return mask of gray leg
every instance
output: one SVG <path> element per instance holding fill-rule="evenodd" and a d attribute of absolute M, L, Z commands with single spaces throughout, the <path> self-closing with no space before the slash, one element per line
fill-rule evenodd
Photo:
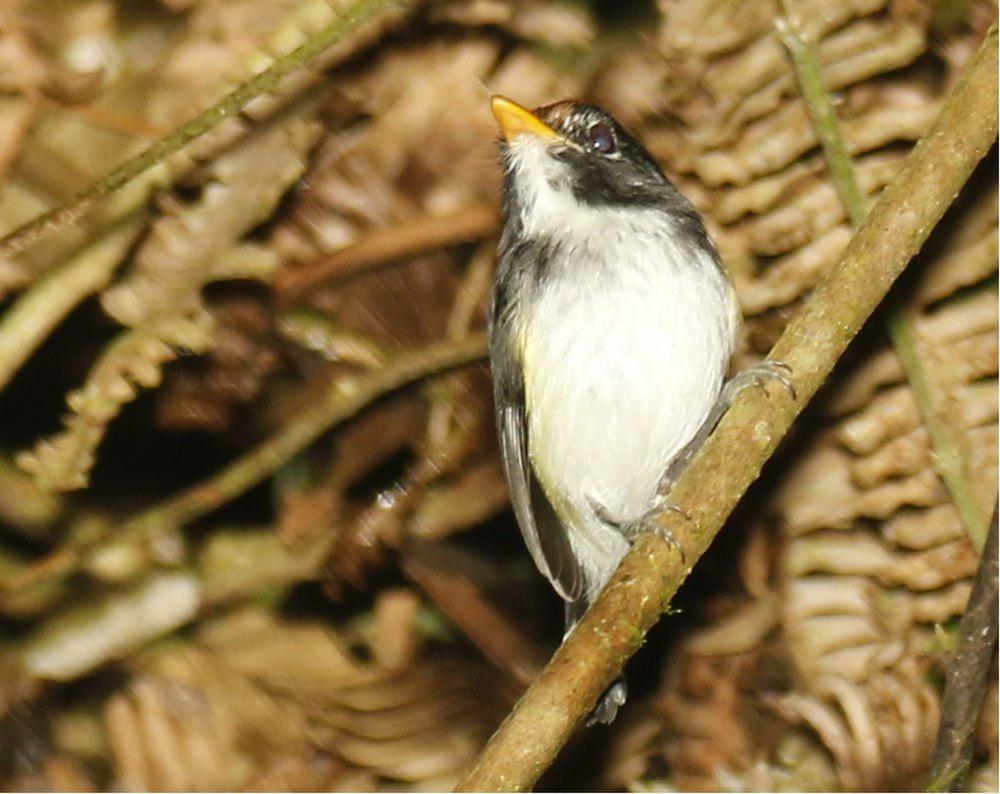
<path fill-rule="evenodd" d="M 590 499 L 590 504 L 596 516 L 603 522 L 619 531 L 628 541 L 633 542 L 640 535 L 646 532 L 656 534 L 680 552 L 683 561 L 687 559 L 683 548 L 670 531 L 656 520 L 658 514 L 665 510 L 670 510 L 678 513 L 687 520 L 691 520 L 689 514 L 681 508 L 668 502 L 665 495 L 657 497 L 652 508 L 638 518 L 624 521 L 617 519 L 609 514 L 603 505 Z"/>
<path fill-rule="evenodd" d="M 690 516 L 683 508 L 669 502 L 669 493 L 730 406 L 738 393 L 748 386 L 755 385 L 766 393 L 768 382 L 772 380 L 779 382 L 788 390 L 794 400 L 797 396 L 789 375 L 792 369 L 781 362 L 766 360 L 737 374 L 726 383 L 707 417 L 693 438 L 670 463 L 658 487 L 655 502 L 649 511 L 637 519 L 622 521 L 608 514 L 604 506 L 591 500 L 591 507 L 599 519 L 617 529 L 630 541 L 645 532 L 653 532 L 679 550 L 683 558 L 685 553 L 677 540 L 654 518 L 664 510 L 670 510 L 690 521 Z"/>
<path fill-rule="evenodd" d="M 665 498 L 686 469 L 738 395 L 743 389 L 751 385 L 757 386 L 766 394 L 768 381 L 777 381 L 789 391 L 793 400 L 797 397 L 794 386 L 788 376 L 791 372 L 790 367 L 778 361 L 764 360 L 756 365 L 738 373 L 726 383 L 707 417 L 692 439 L 670 463 L 657 491 L 661 498 Z"/>

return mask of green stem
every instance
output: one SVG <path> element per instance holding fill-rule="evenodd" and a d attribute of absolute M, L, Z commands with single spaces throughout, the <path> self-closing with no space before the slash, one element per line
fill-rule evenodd
<path fill-rule="evenodd" d="M 117 539 L 150 538 L 183 526 L 213 510 L 267 478 L 333 426 L 350 418 L 380 397 L 420 378 L 456 367 L 483 357 L 485 353 L 485 338 L 480 333 L 452 342 L 440 343 L 412 353 L 400 355 L 380 370 L 345 381 L 338 379 L 320 404 L 306 411 L 275 435 L 210 478 L 129 521 L 116 535 Z"/>
<path fill-rule="evenodd" d="M 822 75 L 822 68 L 814 47 L 804 36 L 797 16 L 790 0 L 781 0 L 785 16 L 776 21 L 777 30 L 793 61 L 801 92 L 828 165 L 834 185 L 853 226 L 858 228 L 867 214 L 867 202 L 857 182 L 852 161 L 847 149 L 833 103 Z"/>
<path fill-rule="evenodd" d="M 284 78 L 301 68 L 361 26 L 393 7 L 406 5 L 407 0 L 359 0 L 353 6 L 290 53 L 277 59 L 269 68 L 242 84 L 215 104 L 139 154 L 123 163 L 107 175 L 63 204 L 31 220 L 0 239 L 0 258 L 12 256 L 30 245 L 49 231 L 79 218 L 98 200 L 120 189 L 140 174 L 214 128 L 226 119 L 239 113 L 252 99 L 274 90 Z"/>
<path fill-rule="evenodd" d="M 484 334 L 474 334 L 459 340 L 451 340 L 397 356 L 382 369 L 352 378 L 337 380 L 319 404 L 307 410 L 271 437 L 206 480 L 137 515 L 114 530 L 83 542 L 65 544 L 50 557 L 0 583 L 0 599 L 8 592 L 31 586 L 50 585 L 64 579 L 80 568 L 86 560 L 132 549 L 125 555 L 132 557 L 135 550 L 207 514 L 264 480 L 334 426 L 349 419 L 383 396 L 412 382 L 483 358 L 487 349 Z"/>
<path fill-rule="evenodd" d="M 988 517 L 976 498 L 960 428 L 947 421 L 943 409 L 946 386 L 937 381 L 919 354 L 919 342 L 910 318 L 903 307 L 890 309 L 887 324 L 889 335 L 903 368 L 930 439 L 935 468 L 947 488 L 967 534 L 977 550 L 981 550 L 986 537 Z M 779 34 L 792 59 L 801 92 L 825 157 L 833 183 L 853 226 L 857 229 L 867 216 L 867 201 L 857 182 L 852 160 L 845 143 L 833 103 L 822 76 L 822 69 L 814 46 L 804 36 L 791 0 L 781 0 L 785 16 L 776 21 Z"/>
<path fill-rule="evenodd" d="M 967 534 L 977 551 L 982 551 L 988 529 L 988 517 L 984 512 L 972 486 L 967 457 L 967 445 L 963 444 L 959 429 L 945 419 L 946 413 L 941 408 L 942 385 L 933 381 L 930 371 L 922 363 L 919 356 L 919 340 L 914 337 L 913 324 L 900 308 L 888 317 L 888 330 L 896 352 L 902 364 L 932 446 L 934 464 L 938 473 L 948 490 Z"/>

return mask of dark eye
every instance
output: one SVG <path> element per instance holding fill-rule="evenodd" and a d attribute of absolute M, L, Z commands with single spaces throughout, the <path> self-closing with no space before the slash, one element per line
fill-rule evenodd
<path fill-rule="evenodd" d="M 606 124 L 598 123 L 590 127 L 587 132 L 587 140 L 591 149 L 605 155 L 611 154 L 617 151 L 617 147 L 614 136 L 610 128 Z"/>

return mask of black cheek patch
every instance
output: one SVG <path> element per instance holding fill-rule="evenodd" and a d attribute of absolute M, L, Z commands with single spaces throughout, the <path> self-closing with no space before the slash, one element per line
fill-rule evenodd
<path fill-rule="evenodd" d="M 573 194 L 577 201 L 590 206 L 614 206 L 629 205 L 637 207 L 654 206 L 663 203 L 665 185 L 656 174 L 652 174 L 650 179 L 645 179 L 620 161 L 605 160 L 590 156 L 585 156 L 575 163 L 573 169 L 575 177 L 572 184 Z"/>

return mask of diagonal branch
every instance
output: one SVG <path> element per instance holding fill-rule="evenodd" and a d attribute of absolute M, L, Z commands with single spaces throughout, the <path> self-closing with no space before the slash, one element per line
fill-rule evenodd
<path fill-rule="evenodd" d="M 977 575 L 966 610 L 960 624 L 957 651 L 947 665 L 941 720 L 933 754 L 927 791 L 953 791 L 959 789 L 968 773 L 972 756 L 974 735 L 998 639 L 997 609 L 998 605 L 998 562 L 997 511 L 995 507 Z"/>
<path fill-rule="evenodd" d="M 753 390 L 744 390 L 672 492 L 670 500 L 688 510 L 689 522 L 669 511 L 658 518 L 677 540 L 676 547 L 651 534 L 642 535 L 624 559 L 611 581 L 492 738 L 459 788 L 463 790 L 523 790 L 529 788 L 549 765 L 580 722 L 643 641 L 646 632 L 655 624 L 696 560 L 701 556 L 809 399 L 816 393 L 844 351 L 938 222 L 997 135 L 997 34 L 991 29 L 928 133 L 920 140 L 849 245 L 839 263 L 817 287 L 772 349 L 770 358 L 788 363 L 799 399 L 776 393 L 769 399 Z"/>
<path fill-rule="evenodd" d="M 279 58 L 268 68 L 240 85 L 209 108 L 148 148 L 123 163 L 89 187 L 63 204 L 35 218 L 0 238 L 0 258 L 13 256 L 61 224 L 76 221 L 97 201 L 122 188 L 139 175 L 219 125 L 223 121 L 240 113 L 252 100 L 278 88 L 282 80 L 309 63 L 358 28 L 400 4 L 397 0 L 358 0 L 341 14 L 337 13 L 332 21 L 291 52 Z"/>
<path fill-rule="evenodd" d="M 483 358 L 487 352 L 484 333 L 474 333 L 461 338 L 437 343 L 416 351 L 401 354 L 381 369 L 358 377 L 336 379 L 317 404 L 305 410 L 273 435 L 208 478 L 117 526 L 111 536 L 88 537 L 85 543 L 66 543 L 52 555 L 6 579 L 0 579 L 0 602 L 5 595 L 28 587 L 55 584 L 65 579 L 83 565 L 87 555 L 102 550 L 154 543 L 157 539 L 206 515 L 267 478 L 331 428 L 353 417 L 385 395 L 427 376 L 441 373 Z"/>

